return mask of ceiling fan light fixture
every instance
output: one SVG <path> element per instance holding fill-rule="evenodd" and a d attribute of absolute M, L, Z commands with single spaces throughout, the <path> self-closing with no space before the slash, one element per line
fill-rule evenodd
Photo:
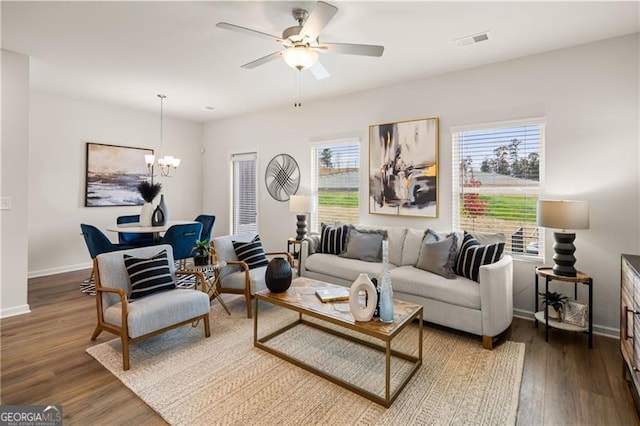
<path fill-rule="evenodd" d="M 294 46 L 296 47 L 287 48 L 283 54 L 285 62 L 291 67 L 295 69 L 302 70 L 306 69 L 314 65 L 318 60 L 318 53 L 314 50 L 308 47 L 304 46 Z"/>

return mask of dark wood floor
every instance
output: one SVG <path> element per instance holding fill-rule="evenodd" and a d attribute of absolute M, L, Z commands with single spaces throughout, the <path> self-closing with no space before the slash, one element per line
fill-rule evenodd
<path fill-rule="evenodd" d="M 164 424 L 163 420 L 97 362 L 83 351 L 94 343 L 90 339 L 96 319 L 94 298 L 83 294 L 79 290 L 78 283 L 89 275 L 87 271 L 82 271 L 29 280 L 29 302 L 32 313 L 1 320 L 1 362 L 0 403 L 4 405 L 31 404 L 62 404 L 65 424 Z M 586 336 L 551 329 L 549 344 L 544 342 L 544 327 L 535 330 L 532 322 L 515 318 L 510 339 L 526 343 L 526 354 L 518 413 L 518 425 L 631 425 L 640 424 L 627 386 L 622 376 L 622 364 L 618 340 L 598 336 L 594 337 L 594 350 L 586 349 Z M 97 340 L 102 343 L 115 337 L 104 332 Z M 242 299 L 227 299 L 231 303 L 244 303 Z M 479 337 L 469 336 L 481 345 Z"/>

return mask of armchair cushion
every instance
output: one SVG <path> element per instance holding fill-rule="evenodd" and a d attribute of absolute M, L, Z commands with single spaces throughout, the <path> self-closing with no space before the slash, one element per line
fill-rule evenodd
<path fill-rule="evenodd" d="M 264 252 L 259 235 L 256 235 L 252 240 L 248 242 L 232 241 L 235 252 L 239 260 L 245 262 L 250 269 L 254 269 L 268 265 L 268 260 Z"/>
<path fill-rule="evenodd" d="M 128 276 L 131 288 L 131 292 L 128 299 L 132 300 L 139 299 L 157 292 L 169 290 L 176 288 L 175 283 L 169 265 L 166 250 L 163 250 L 150 258 L 139 258 L 124 254 L 124 261 Z"/>
<path fill-rule="evenodd" d="M 221 287 L 224 289 L 232 289 L 241 290 L 245 289 L 246 282 L 245 273 L 244 271 L 236 271 L 224 276 L 221 280 Z M 251 270 L 249 275 L 250 285 L 250 294 L 254 295 L 256 291 L 260 291 L 266 289 L 265 274 L 267 266 L 263 266 Z"/>
<path fill-rule="evenodd" d="M 209 298 L 206 293 L 191 289 L 176 289 L 169 291 L 155 293 L 137 300 L 133 303 L 128 304 L 128 314 L 127 318 L 128 324 L 128 337 L 133 339 L 164 328 L 208 313 L 209 309 Z M 105 308 L 104 317 L 105 322 L 121 327 L 122 318 L 122 304 L 120 302 Z"/>

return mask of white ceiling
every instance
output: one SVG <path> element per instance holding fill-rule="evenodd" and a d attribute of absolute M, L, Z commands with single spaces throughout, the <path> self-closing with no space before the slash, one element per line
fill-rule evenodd
<path fill-rule="evenodd" d="M 74 95 L 151 111 L 159 110 L 158 93 L 166 93 L 165 114 L 200 121 L 206 121 L 279 106 L 293 106 L 296 96 L 296 72 L 279 59 L 252 70 L 240 69 L 240 65 L 279 50 L 278 43 L 216 28 L 215 23 L 224 21 L 279 35 L 284 28 L 295 24 L 290 12 L 297 6 L 312 10 L 315 2 L 303 1 L 279 2 L 12 2 L 2 1 L 2 48 L 31 56 L 31 83 L 34 88 Z M 401 82 L 640 31 L 639 2 L 621 2 L 348 2 L 328 0 L 340 10 L 322 33 L 321 41 L 385 45 L 382 58 L 321 54 L 321 60 L 331 75 L 329 79 L 315 80 L 308 70 L 300 73 L 300 89 L 303 105 L 314 100 L 396 84 Z M 459 48 L 454 39 L 490 30 L 490 41 Z M 205 111 L 204 106 L 215 106 L 215 111 Z"/>

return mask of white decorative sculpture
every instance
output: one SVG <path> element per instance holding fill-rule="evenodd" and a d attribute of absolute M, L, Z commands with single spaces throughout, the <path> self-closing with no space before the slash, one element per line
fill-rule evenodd
<path fill-rule="evenodd" d="M 371 320 L 377 304 L 377 294 L 376 289 L 366 273 L 360 273 L 359 276 L 350 287 L 349 304 L 351 313 L 356 321 L 366 322 Z M 359 303 L 359 295 L 361 291 L 365 291 L 367 296 L 366 297 L 367 302 L 366 306 Z"/>

